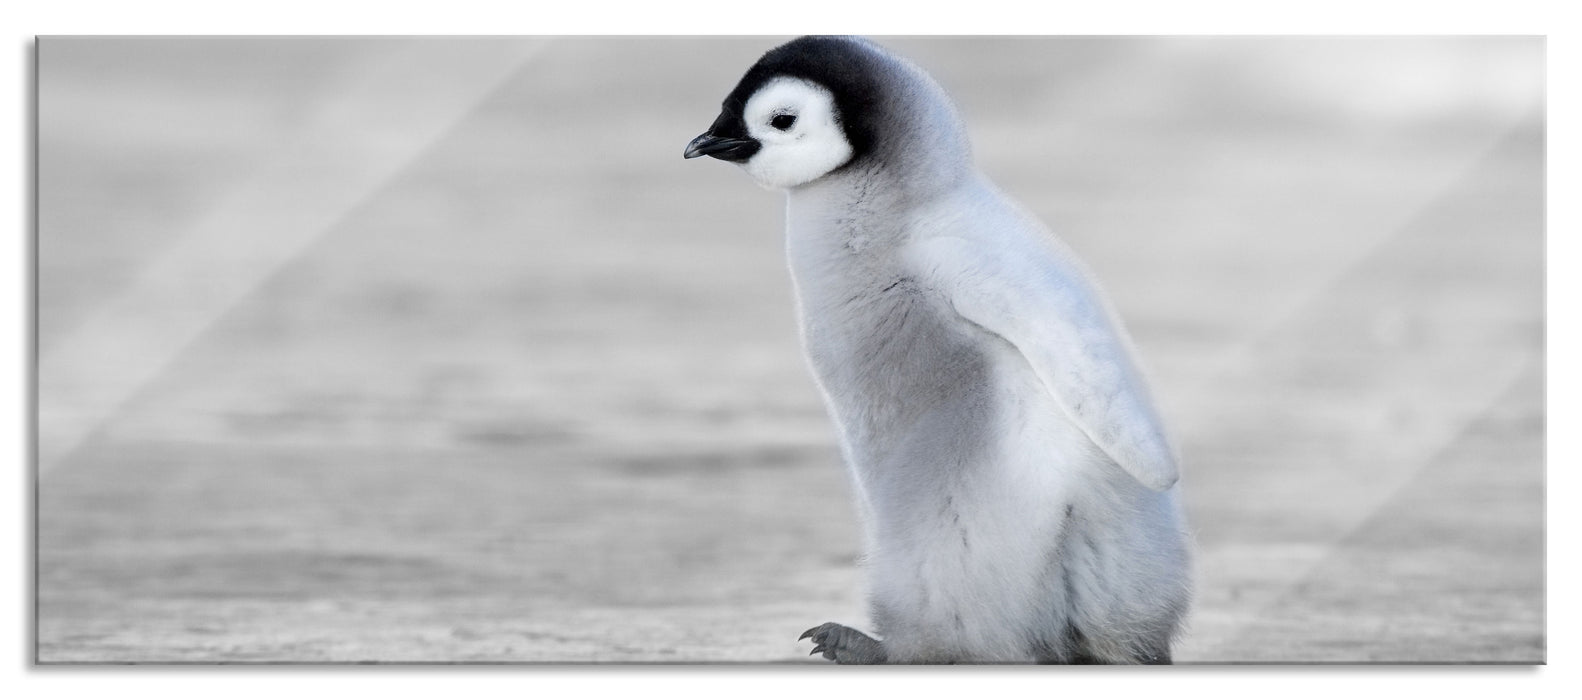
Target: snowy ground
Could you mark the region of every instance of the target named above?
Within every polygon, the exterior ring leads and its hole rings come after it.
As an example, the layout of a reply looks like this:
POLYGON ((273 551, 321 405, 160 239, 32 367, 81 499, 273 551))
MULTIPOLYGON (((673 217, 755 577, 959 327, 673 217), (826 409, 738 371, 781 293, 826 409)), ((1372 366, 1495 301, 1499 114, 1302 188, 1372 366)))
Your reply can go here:
MULTIPOLYGON (((41 39, 40 47, 38 654, 39 661, 219 661, 804 662, 800 631, 828 619, 862 623, 856 525, 831 432, 799 353, 780 241, 781 201, 726 164, 680 158, 741 72, 778 39, 328 40, 41 39)), ((1545 660, 1542 41, 1534 39, 1075 39, 885 40, 935 74, 960 102, 985 171, 1052 225, 1087 259, 1125 317, 1186 460, 1184 492, 1200 549, 1200 595, 1178 662, 1540 661, 1545 660)))

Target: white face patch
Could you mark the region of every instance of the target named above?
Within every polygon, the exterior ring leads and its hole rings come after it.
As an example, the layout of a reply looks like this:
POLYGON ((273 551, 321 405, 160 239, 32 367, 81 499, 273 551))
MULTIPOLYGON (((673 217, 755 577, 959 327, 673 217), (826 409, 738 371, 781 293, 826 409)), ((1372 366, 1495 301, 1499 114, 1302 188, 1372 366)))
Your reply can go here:
POLYGON ((762 146, 742 167, 761 185, 772 188, 791 188, 813 181, 847 162, 851 158, 853 150, 837 121, 832 93, 822 86, 802 79, 783 77, 769 81, 748 99, 742 114, 750 137, 758 141, 762 146))

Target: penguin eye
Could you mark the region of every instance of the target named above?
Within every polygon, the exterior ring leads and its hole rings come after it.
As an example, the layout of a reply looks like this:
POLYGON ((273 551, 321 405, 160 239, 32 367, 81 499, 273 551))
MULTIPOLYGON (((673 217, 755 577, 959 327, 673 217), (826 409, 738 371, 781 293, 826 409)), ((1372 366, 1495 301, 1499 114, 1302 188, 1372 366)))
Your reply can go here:
POLYGON ((773 117, 770 122, 771 126, 779 130, 784 131, 790 129, 796 121, 796 115, 792 114, 778 114, 773 117))

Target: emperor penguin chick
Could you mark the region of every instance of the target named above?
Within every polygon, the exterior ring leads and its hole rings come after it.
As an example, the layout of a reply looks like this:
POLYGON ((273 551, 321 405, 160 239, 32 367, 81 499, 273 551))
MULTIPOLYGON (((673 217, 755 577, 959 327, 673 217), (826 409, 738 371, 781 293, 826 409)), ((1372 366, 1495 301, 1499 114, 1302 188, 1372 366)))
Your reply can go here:
POLYGON ((1177 494, 1178 464, 1116 315, 1071 251, 975 170, 963 124, 946 93, 924 71, 865 39, 806 36, 771 50, 745 73, 709 129, 686 146, 687 159, 704 155, 739 164, 758 184, 787 191, 787 249, 805 350, 837 430, 864 523, 872 635, 830 622, 807 631, 816 652, 840 663, 1166 663, 1191 597, 1190 544, 1177 494))

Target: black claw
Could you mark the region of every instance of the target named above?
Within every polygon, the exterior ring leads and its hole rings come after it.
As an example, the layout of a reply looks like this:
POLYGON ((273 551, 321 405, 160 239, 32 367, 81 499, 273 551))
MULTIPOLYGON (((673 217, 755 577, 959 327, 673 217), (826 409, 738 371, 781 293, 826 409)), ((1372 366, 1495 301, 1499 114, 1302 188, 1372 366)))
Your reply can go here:
POLYGON ((809 656, 815 655, 820 653, 826 651, 825 647, 821 645, 814 647, 814 649, 810 652, 809 656))
POLYGON ((809 638, 819 628, 815 627, 804 632, 798 639, 798 641, 809 638))

